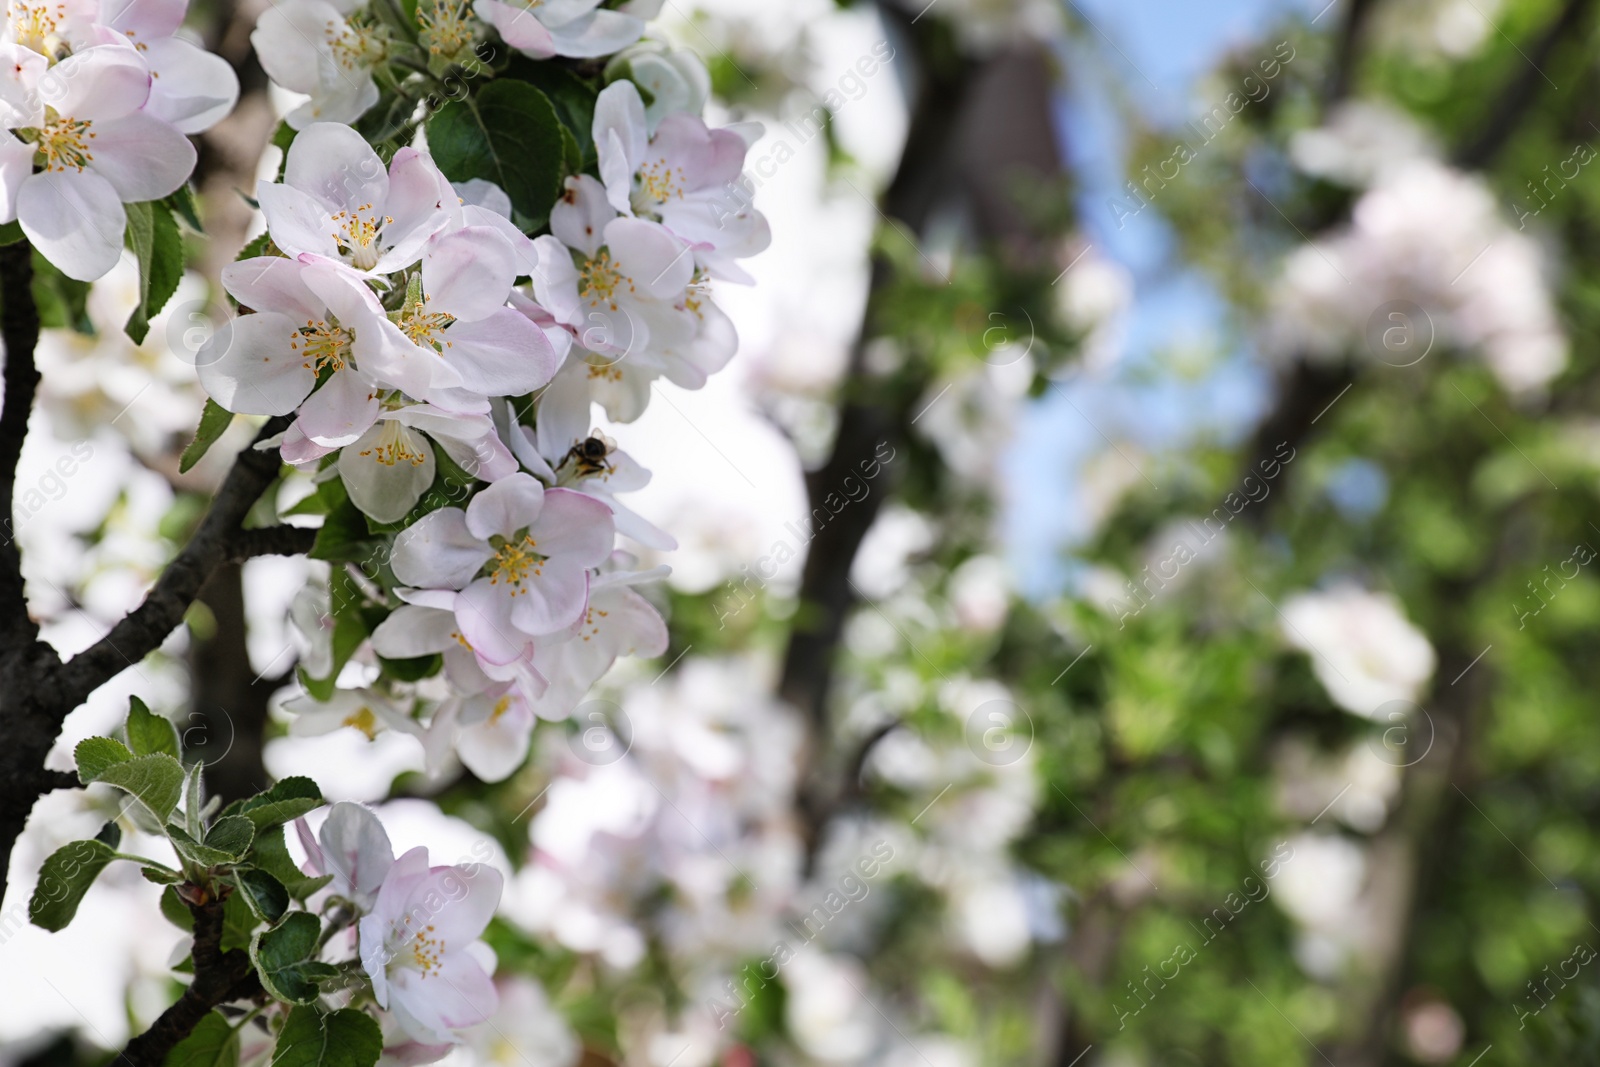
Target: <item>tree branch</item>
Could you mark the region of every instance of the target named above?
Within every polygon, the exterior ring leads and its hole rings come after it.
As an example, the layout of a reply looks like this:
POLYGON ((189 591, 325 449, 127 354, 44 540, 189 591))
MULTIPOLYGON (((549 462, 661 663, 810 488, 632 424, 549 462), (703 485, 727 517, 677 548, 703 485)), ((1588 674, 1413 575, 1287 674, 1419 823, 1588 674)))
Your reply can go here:
POLYGON ((1518 49, 1522 61, 1518 74, 1494 96, 1495 106, 1475 137, 1459 148, 1455 155, 1456 165, 1468 169, 1483 169, 1522 126, 1522 118, 1550 82, 1545 70, 1557 47, 1565 40, 1581 41, 1583 27, 1593 7, 1593 0, 1568 0, 1561 11, 1524 56, 1518 49))
MULTIPOLYGON (((281 461, 277 449, 259 450, 252 446, 240 452, 196 533, 164 571, 141 605, 115 625, 105 637, 67 662, 58 673, 61 690, 74 706, 105 682, 155 650, 178 625, 212 572, 225 562, 247 558, 251 546, 260 546, 257 551, 277 553, 303 550, 315 532, 289 527, 244 531, 239 525, 281 469, 281 461)), ((257 444, 281 432, 287 426, 287 418, 270 419, 254 440, 257 444)))
POLYGON ((131 1040, 120 1059, 134 1067, 161 1067, 172 1048, 189 1035, 209 1012, 221 1004, 248 996, 252 969, 248 954, 238 950, 222 951, 224 901, 197 886, 187 885, 180 888, 192 893, 204 894, 200 902, 188 904, 194 919, 194 943, 192 953, 195 977, 179 999, 165 1010, 146 1032, 131 1040))
POLYGON ((38 631, 27 612, 19 551, 12 526, 16 473, 40 376, 33 357, 41 326, 32 293, 32 248, 25 240, 0 248, 0 341, 4 347, 4 408, 0 415, 0 519, 6 527, 0 538, 0 646, 15 648, 32 643, 38 631))

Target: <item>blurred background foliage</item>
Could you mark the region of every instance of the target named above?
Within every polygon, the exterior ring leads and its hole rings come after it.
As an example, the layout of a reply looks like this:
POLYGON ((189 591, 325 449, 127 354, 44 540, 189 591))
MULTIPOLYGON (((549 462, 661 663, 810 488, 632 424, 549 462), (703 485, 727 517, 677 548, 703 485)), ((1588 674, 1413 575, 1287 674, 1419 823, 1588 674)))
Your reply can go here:
MULTIPOLYGON (((810 394, 754 387, 753 402, 790 436, 814 509, 883 444, 894 453, 868 492, 816 532, 803 568, 769 583, 729 565, 727 581, 664 592, 673 647, 632 685, 706 661, 763 665, 717 728, 734 733, 763 685, 794 706, 804 740, 785 748, 795 766, 775 819, 795 850, 720 892, 728 924, 757 912, 790 931, 873 841, 889 840, 899 859, 774 981, 753 981, 771 938, 682 938, 683 884, 652 874, 649 836, 620 843, 585 891, 642 932, 643 953, 619 967, 510 917, 491 930, 502 973, 535 976, 581 1040, 583 1063, 670 1063, 676 1034, 706 1063, 1169 1065, 1600 1063, 1599 926, 1600 723, 1594 713, 1600 577, 1557 568, 1598 544, 1600 168, 1539 185, 1600 140, 1595 5, 1587 0, 1336 0, 1328 5, 1195 5, 1245 24, 1179 107, 1155 106, 1104 5, 839 3, 846 17, 879 20, 906 103, 906 145, 878 195, 863 325, 838 378, 810 394), (1344 163, 1374 168, 1426 157, 1478 182, 1500 227, 1485 236, 1536 251, 1567 359, 1534 388, 1509 389, 1465 327, 1506 278, 1464 304, 1451 296, 1475 265, 1469 246, 1456 279, 1431 275, 1431 249, 1475 241, 1470 219, 1443 212, 1380 250, 1391 273, 1344 299, 1336 329, 1291 306, 1292 325, 1334 336, 1319 352, 1283 337, 1285 262, 1346 232, 1371 181, 1337 177, 1344 163), (1393 596, 1437 660, 1405 710, 1342 711, 1285 614, 1294 595, 1344 582, 1393 596), (1136 208, 1124 184, 1156 169, 1283 41, 1295 57, 1136 214, 1161 233, 1141 266, 1118 266, 1118 213, 1136 208), (1206 337, 1167 330, 1143 291, 1177 274, 1205 291, 1217 327, 1206 337), (1016 526, 1039 521, 1038 500, 1077 513, 1073 535, 1056 537, 1047 579, 1017 566, 1016 526), (1308 171, 1302 146, 1353 102, 1383 108, 1431 150, 1375 120, 1308 171), (1370 344, 1369 317, 1395 299, 1432 343, 1408 366, 1370 344), (1242 372, 1253 401, 1210 409, 1202 385, 1242 372), (1114 138, 1062 118, 1092 86, 1114 138), (1193 548, 1171 579, 1141 584, 1186 539, 1193 548), (1050 431, 1073 423, 1091 444, 1070 453, 1050 431), (1119 173, 1110 185, 1083 173, 1085 152, 1119 173), (1199 544, 1194 533, 1222 507, 1226 531, 1199 544), (722 1029, 711 1003, 742 1006, 722 1029), (809 952, 844 982, 817 979, 809 952)), ((778 121, 809 113, 827 82, 804 39, 776 49, 746 25, 764 14, 736 6, 686 18, 683 40, 703 53, 728 112, 778 121)), ((400 775, 393 796, 423 796, 497 840, 515 868, 531 861, 528 826, 590 722, 540 725, 534 760, 506 784, 400 775)), ((829 182, 855 191, 869 176, 828 123, 829 182)), ((247 15, 220 4, 199 16, 225 52, 247 15)), ((1543 340, 1510 329, 1501 352, 1513 362, 1543 340)), ((64 1046, 31 1044, 17 1062, 64 1062, 64 1046)), ((755 817, 734 810, 729 850, 755 817)), ((258 732, 283 733, 262 699, 258 732)), ((197 686, 218 660, 194 657, 197 686)))

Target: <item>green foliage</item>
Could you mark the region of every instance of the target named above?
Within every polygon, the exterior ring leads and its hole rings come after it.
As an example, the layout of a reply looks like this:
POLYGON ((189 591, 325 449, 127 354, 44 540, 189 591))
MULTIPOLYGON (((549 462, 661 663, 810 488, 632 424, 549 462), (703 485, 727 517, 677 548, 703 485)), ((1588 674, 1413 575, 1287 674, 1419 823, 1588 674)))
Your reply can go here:
POLYGON ((172 1049, 165 1061, 165 1067, 237 1067, 241 1051, 238 1033, 223 1015, 213 1010, 206 1014, 192 1032, 172 1049))
POLYGON ((557 196, 563 172, 563 149, 560 119, 546 94, 529 83, 496 79, 473 97, 448 103, 428 123, 428 140, 434 159, 448 179, 459 182, 479 177, 496 183, 508 194, 520 223, 529 230, 543 224, 557 196))
POLYGON ((311 1007, 297 1007, 291 1010, 278 1037, 271 1061, 271 1067, 372 1067, 382 1053, 382 1036, 378 1023, 368 1015, 355 1009, 346 1008, 324 1014, 311 1007))
POLYGON ((179 465, 180 473, 186 473, 195 466, 231 425, 234 415, 208 396, 194 438, 181 455, 179 465))
POLYGON ((164 753, 176 759, 181 757, 178 733, 171 721, 150 711, 143 701, 136 696, 131 698, 130 709, 125 726, 131 752, 136 755, 146 755, 164 753))
POLYGON ((160 311, 175 292, 183 274, 184 264, 183 242, 171 209, 165 200, 126 204, 127 224, 125 239, 127 246, 134 254, 139 270, 139 302, 124 328, 128 335, 136 344, 142 344, 148 332, 150 319, 160 311))
POLYGON ((67 844, 50 855, 41 868, 39 880, 29 904, 29 919, 36 925, 53 932, 65 928, 73 918, 84 896, 99 874, 117 855, 112 847, 98 840, 81 840, 67 844))
POLYGON ((303 776, 293 776, 279 780, 264 792, 229 805, 223 815, 236 814, 246 817, 257 831, 294 820, 322 805, 323 797, 315 782, 303 776))
POLYGON ((290 912, 276 926, 257 932, 251 940, 249 951, 264 988, 277 999, 294 1004, 311 1004, 317 999, 317 982, 336 976, 337 968, 316 960, 321 924, 317 917, 306 912, 290 912))

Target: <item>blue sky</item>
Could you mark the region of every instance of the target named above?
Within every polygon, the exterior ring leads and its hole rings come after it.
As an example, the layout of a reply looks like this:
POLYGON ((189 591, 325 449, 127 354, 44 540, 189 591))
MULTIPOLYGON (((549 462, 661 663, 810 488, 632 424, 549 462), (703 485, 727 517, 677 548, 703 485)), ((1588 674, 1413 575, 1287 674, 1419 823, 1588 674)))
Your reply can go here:
POLYGON ((1287 11, 1319 12, 1326 0, 1244 0, 1199 4, 1177 0, 1074 0, 1076 18, 1086 27, 1068 54, 1069 82, 1058 103, 1062 143, 1079 188, 1079 212, 1083 233, 1103 254, 1129 268, 1135 280, 1135 299, 1127 330, 1127 346, 1117 370, 1105 381, 1067 380, 1025 409, 1014 445, 1005 462, 1009 487, 1006 532, 1007 549, 1027 591, 1042 596, 1061 589, 1070 574, 1067 549, 1084 533, 1076 496, 1076 470, 1085 459, 1106 448, 1105 438, 1132 439, 1150 449, 1171 448, 1201 431, 1237 437, 1249 430, 1265 403, 1268 379, 1250 353, 1228 336, 1225 307, 1206 278, 1175 260, 1173 236, 1156 209, 1142 211, 1119 228, 1107 202, 1123 187, 1124 130, 1117 100, 1132 101, 1149 121, 1176 128, 1200 111, 1194 85, 1229 48, 1258 41, 1287 11), (1194 382, 1167 376, 1136 384, 1132 378, 1157 352, 1190 346, 1228 351, 1215 373, 1194 382))

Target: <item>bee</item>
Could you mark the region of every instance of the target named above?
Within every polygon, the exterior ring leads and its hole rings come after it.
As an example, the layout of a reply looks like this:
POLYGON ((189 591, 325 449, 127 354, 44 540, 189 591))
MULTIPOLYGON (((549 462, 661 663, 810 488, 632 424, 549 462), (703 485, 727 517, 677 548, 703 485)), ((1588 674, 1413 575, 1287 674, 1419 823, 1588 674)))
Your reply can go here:
POLYGON ((592 430, 589 436, 575 442, 562 459, 560 466, 565 467, 571 462, 578 477, 590 477, 600 474, 611 474, 614 468, 608 458, 616 449, 616 443, 600 431, 592 430))

